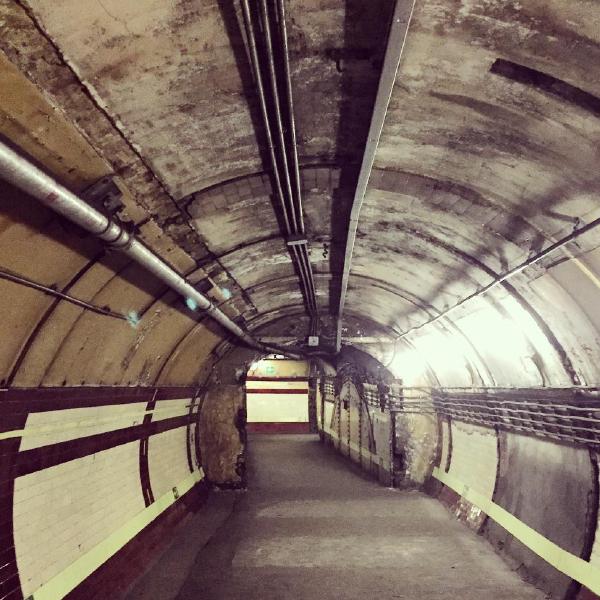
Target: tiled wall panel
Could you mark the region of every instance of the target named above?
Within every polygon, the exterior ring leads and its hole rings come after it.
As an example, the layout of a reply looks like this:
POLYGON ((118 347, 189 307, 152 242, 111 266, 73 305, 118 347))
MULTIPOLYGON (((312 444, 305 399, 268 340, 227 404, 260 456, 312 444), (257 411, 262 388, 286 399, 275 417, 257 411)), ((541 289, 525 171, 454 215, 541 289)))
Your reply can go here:
POLYGON ((28 415, 20 447, 21 451, 96 434, 104 433, 142 423, 147 405, 146 401, 137 403, 80 408, 41 412, 35 412, 28 415))
MULTIPOLYGON (((66 570, 78 560, 99 548, 100 544, 116 532, 128 527, 132 519, 148 509, 148 505, 169 491, 174 502, 180 494, 173 494, 173 488, 183 483, 183 494, 201 478, 193 444, 188 443, 188 424, 194 432, 197 414, 190 414, 190 407, 196 394, 195 388, 83 388, 11 389, 3 392, 0 413, 2 441, 0 456, 0 477, 2 505, 1 532, 3 567, 0 571, 0 597, 20 598, 34 595, 64 577, 66 570), (147 439, 148 452, 141 452, 147 439), (150 478, 143 478, 144 467, 150 478)), ((111 557, 110 553, 95 559, 98 568, 111 557)), ((60 598, 63 594, 52 591, 52 597, 60 598)))
POLYGON ((179 416, 184 416, 189 414, 192 401, 192 398, 180 398, 182 399, 158 400, 156 403, 152 416, 152 421, 156 421, 179 416))
POLYGON ((154 497, 157 498, 169 491, 190 474, 186 447, 187 441, 187 427, 180 428, 164 432, 151 437, 149 441, 148 457, 149 463, 150 480, 154 497))
POLYGON ((450 425, 447 420, 443 420, 441 426, 442 435, 441 444, 440 469, 445 470, 447 464, 450 451, 450 425))
POLYGON ((15 481, 14 514, 14 530, 17 559, 23 590, 26 596, 32 593, 40 586, 88 551, 145 507, 139 484, 139 443, 133 442, 19 478, 15 481))

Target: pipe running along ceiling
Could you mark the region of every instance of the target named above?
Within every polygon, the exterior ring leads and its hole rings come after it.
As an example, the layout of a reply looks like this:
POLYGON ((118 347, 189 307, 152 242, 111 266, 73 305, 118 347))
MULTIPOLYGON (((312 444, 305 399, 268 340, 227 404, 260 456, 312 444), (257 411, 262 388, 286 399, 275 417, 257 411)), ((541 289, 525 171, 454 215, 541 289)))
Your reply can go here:
POLYGON ((228 321, 201 321, 159 280, 101 246, 6 186, 3 195, 2 270, 14 278, 1 279, 11 330, 2 358, 3 380, 25 383, 144 383, 162 378, 183 383, 194 376, 184 357, 217 358, 231 324, 245 335, 303 345, 319 321, 321 350, 335 351, 337 340, 363 347, 404 376, 452 385, 585 385, 597 382, 600 359, 597 310, 600 276, 597 188, 600 86, 592 68, 600 54, 598 12, 585 1, 509 2, 289 0, 285 2, 198 0, 173 4, 124 1, 87 4, 32 0, 0 4, 0 45, 5 91, 0 100, 3 139, 78 196, 102 177, 112 177, 121 193, 119 216, 148 248, 220 310, 228 321), (100 339, 103 357, 82 367, 82 359, 94 357, 100 339), (92 311, 107 308, 125 319, 92 311), (75 305, 65 295, 91 305, 75 305))

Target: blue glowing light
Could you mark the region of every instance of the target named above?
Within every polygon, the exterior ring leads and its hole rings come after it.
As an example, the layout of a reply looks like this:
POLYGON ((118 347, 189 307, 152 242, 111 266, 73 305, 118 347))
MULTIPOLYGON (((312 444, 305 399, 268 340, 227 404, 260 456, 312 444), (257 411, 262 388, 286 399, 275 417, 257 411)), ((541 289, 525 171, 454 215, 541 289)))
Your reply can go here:
POLYGON ((140 322, 140 318, 136 311, 131 310, 127 315, 127 320, 130 325, 135 329, 139 323, 140 322))

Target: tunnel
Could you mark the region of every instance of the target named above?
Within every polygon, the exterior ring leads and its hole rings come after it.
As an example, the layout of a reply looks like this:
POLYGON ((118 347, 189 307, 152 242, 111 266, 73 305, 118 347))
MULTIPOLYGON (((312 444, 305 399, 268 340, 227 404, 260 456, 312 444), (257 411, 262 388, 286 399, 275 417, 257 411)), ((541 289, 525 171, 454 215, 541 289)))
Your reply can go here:
POLYGON ((599 473, 600 423, 600 4, 588 0, 0 0, 0 446, 0 600, 73 600, 461 598, 592 600, 600 597, 599 473))

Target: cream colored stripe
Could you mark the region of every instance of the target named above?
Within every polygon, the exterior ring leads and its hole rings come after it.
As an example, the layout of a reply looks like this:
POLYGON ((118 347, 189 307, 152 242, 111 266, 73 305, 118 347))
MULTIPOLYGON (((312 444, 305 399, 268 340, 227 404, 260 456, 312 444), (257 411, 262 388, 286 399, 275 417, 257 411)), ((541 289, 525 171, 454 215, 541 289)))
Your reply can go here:
POLYGON ((258 401, 277 402, 278 400, 286 402, 293 401, 298 401, 307 405, 307 400, 308 396, 307 392, 295 393, 290 393, 286 391, 286 393, 253 393, 250 389, 247 393, 247 399, 254 401, 258 401))
POLYGON ((584 560, 568 552, 546 538, 500 506, 447 473, 436 467, 433 472, 433 476, 459 494, 465 499, 482 510, 491 518, 531 550, 558 570, 573 579, 581 583, 596 594, 600 594, 600 570, 584 560))
POLYGON ((246 382, 246 388, 249 392, 254 389, 304 389, 308 390, 309 385, 307 381, 259 381, 253 380, 246 382))
POLYGON ((99 544, 78 559, 35 591, 31 598, 35 600, 59 600, 65 596, 139 533, 163 512, 176 501, 176 492, 178 497, 182 496, 204 477, 203 471, 200 469, 178 484, 173 490, 168 492, 142 511, 126 524, 114 532, 99 544))
POLYGON ((33 435, 43 435, 49 433, 59 432, 71 429, 76 429, 84 427, 101 425, 116 422, 121 422, 128 418, 142 418, 146 415, 158 415, 163 418, 170 416, 186 416, 181 414, 182 407, 175 409, 168 408, 145 411, 140 412, 120 413, 116 417, 106 418, 94 418, 84 419, 77 421, 61 423, 38 427, 27 427, 24 429, 16 430, 0 433, 0 440, 33 435))

